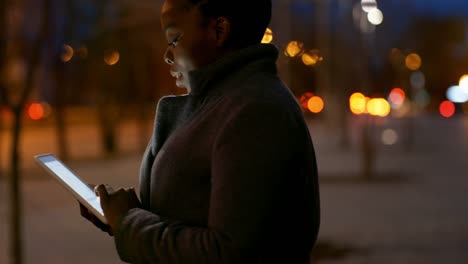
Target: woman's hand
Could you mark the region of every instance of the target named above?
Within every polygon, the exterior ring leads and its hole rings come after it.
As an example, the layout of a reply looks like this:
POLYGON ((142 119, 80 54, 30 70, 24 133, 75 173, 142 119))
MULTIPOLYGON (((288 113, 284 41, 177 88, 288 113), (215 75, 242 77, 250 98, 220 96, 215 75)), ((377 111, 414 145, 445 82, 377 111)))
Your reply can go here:
POLYGON ((82 216, 86 219, 92 223, 98 228, 102 231, 107 233, 111 236, 113 236, 113 232, 111 227, 110 226, 110 225, 104 223, 91 212, 82 204, 79 201, 80 212, 81 216, 82 216))
POLYGON ((110 186, 101 184, 94 189, 100 198, 101 206, 103 210, 108 223, 113 231, 118 230, 120 223, 122 219, 127 213, 130 209, 137 208, 141 208, 141 204, 135 192, 134 188, 127 188, 123 189, 113 190, 110 186))
MULTIPOLYGON (((113 232, 111 227, 110 226, 110 225, 104 223, 97 217, 87 208, 80 202, 78 201, 80 209, 80 212, 81 216, 91 222, 91 223, 102 231, 107 233, 111 236, 113 236, 113 232)), ((94 184, 87 184, 89 185, 91 189, 92 189, 96 188, 94 184)))

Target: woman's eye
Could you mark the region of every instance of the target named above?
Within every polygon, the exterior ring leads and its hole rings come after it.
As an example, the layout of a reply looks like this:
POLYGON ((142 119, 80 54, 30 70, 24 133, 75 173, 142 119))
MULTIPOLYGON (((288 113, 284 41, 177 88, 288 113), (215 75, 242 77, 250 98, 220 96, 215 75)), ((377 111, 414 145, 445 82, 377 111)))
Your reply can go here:
POLYGON ((174 47, 175 47, 180 39, 182 35, 181 35, 177 37, 167 45, 174 47))

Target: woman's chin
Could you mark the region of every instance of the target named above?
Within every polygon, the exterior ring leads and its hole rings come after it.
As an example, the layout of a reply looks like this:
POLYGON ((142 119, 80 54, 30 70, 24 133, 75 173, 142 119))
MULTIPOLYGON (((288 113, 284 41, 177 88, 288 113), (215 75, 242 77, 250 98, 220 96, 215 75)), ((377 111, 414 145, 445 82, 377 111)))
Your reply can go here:
POLYGON ((188 89, 187 85, 179 78, 177 79, 176 79, 175 83, 178 88, 184 88, 188 89))

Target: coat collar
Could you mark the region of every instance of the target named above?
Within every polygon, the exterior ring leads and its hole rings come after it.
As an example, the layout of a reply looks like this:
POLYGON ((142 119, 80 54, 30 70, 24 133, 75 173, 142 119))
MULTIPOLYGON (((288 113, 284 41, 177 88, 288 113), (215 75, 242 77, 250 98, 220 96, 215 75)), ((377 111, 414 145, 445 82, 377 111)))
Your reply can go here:
POLYGON ((272 44, 257 44, 235 51, 200 69, 189 72, 189 79, 191 87, 190 95, 198 96, 205 92, 206 88, 207 87, 231 75, 241 69, 256 67, 258 61, 267 62, 271 67, 263 69, 264 70, 276 72, 276 65, 275 63, 278 57, 278 49, 272 44))

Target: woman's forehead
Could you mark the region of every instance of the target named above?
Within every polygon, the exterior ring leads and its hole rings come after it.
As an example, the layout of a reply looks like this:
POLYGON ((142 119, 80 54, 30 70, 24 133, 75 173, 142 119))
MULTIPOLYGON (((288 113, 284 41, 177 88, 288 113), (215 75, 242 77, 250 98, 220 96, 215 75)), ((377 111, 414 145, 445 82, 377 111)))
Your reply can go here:
POLYGON ((189 9, 186 0, 166 0, 163 5, 161 13, 161 22, 163 30, 165 31, 171 27, 175 27, 181 24, 182 20, 187 17, 189 9))
POLYGON ((180 12, 185 10, 185 11, 189 10, 191 5, 185 0, 165 0, 163 4, 161 13, 164 14, 171 11, 175 10, 180 12))

